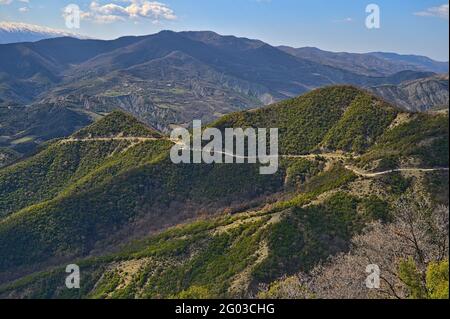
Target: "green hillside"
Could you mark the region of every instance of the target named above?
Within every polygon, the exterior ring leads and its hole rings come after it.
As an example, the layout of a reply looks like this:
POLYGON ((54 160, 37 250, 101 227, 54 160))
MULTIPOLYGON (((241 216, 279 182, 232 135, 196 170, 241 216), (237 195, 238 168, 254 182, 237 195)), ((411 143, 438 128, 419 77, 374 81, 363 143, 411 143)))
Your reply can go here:
POLYGON ((377 137, 391 124, 399 110, 372 96, 366 92, 351 86, 333 86, 316 90, 296 98, 278 103, 265 108, 252 111, 235 113, 225 116, 212 125, 220 128, 231 127, 268 127, 279 128, 280 140, 280 153, 285 154, 305 154, 319 150, 321 147, 352 152, 362 152, 374 143, 377 137))
POLYGON ((135 118, 129 114, 119 111, 114 111, 101 120, 73 134, 73 137, 78 139, 87 138, 110 137, 114 137, 119 135, 123 137, 161 137, 162 135, 158 132, 150 128, 146 125, 140 122, 135 118))
POLYGON ((378 137, 386 130, 393 121, 399 112, 391 106, 373 97, 366 94, 360 94, 353 100, 337 124, 332 127, 328 132, 323 141, 323 145, 334 150, 342 150, 350 152, 361 153, 366 150, 369 146, 373 145, 378 137))
POLYGON ((173 228, 143 241, 139 241, 125 247, 118 253, 104 257, 87 259, 79 262, 82 268, 85 282, 83 291, 71 292, 61 289, 65 272, 62 268, 26 278, 0 291, 4 296, 10 294, 35 298, 49 297, 56 298, 68 297, 111 298, 163 298, 240 297, 247 296, 250 286, 256 282, 267 282, 285 273, 292 274, 300 268, 308 269, 315 263, 333 253, 346 249, 350 236, 359 231, 364 223, 373 218, 369 209, 366 214, 358 216, 356 207, 366 201, 339 192, 321 204, 304 209, 296 205, 282 210, 266 208, 252 212, 207 219, 173 228), (323 235, 329 237, 325 243, 322 239, 323 235), (316 214, 325 210, 326 214, 316 214))
MULTIPOLYGON (((3 199, 0 204, 0 216, 4 216, 27 206, 52 198, 69 186, 73 186, 78 180, 105 165, 112 162, 113 158, 112 154, 119 155, 125 150, 132 145, 133 141, 123 140, 94 140, 87 142, 57 141, 46 146, 36 156, 0 171, 0 194, 3 199)), ((113 112, 108 116, 74 134, 72 139, 82 139, 88 136, 92 138, 113 137, 118 135, 125 136, 162 137, 160 134, 148 128, 129 115, 121 112, 113 112)), ((141 160, 148 160, 144 156, 141 160)))
MULTIPOLYGON (((106 239, 111 240, 117 230, 126 231, 134 222, 143 224, 132 226, 139 229, 147 225, 155 230, 167 223, 172 224, 197 214, 206 206, 213 210, 229 206, 235 202, 272 193, 282 186, 281 174, 269 177, 260 175, 256 165, 182 165, 178 166, 171 163, 167 155, 172 143, 162 138, 154 140, 80 140, 74 139, 83 132, 89 132, 90 136, 100 137, 111 133, 104 130, 105 123, 114 123, 115 119, 126 116, 119 113, 113 113, 66 141, 55 142, 34 157, 1 171, 0 179, 3 217, 0 221, 0 249, 5 257, 0 260, 0 272, 19 266, 35 264, 60 256, 82 256, 106 239), (192 208, 180 212, 178 207, 186 204, 192 202, 192 208), (100 133, 94 130, 101 127, 100 133)), ((136 126, 125 123, 130 133, 119 131, 128 137, 143 137, 131 133, 144 131, 142 125, 136 121, 136 126)), ((155 135, 152 131, 146 130, 142 133, 155 135)))
POLYGON ((402 162, 409 162, 412 158, 416 160, 421 167, 448 167, 449 152, 448 129, 448 115, 440 114, 419 114, 413 114, 405 115, 404 120, 390 130, 386 131, 379 139, 376 145, 374 145, 359 159, 360 165, 368 165, 376 161, 381 161, 382 168, 395 168, 400 166, 402 162))
POLYGON ((448 115, 416 114, 403 113, 365 92, 351 86, 332 86, 258 110, 229 114, 211 125, 218 127, 263 127, 280 129, 280 169, 276 175, 259 175, 259 164, 171 164, 169 150, 173 143, 161 134, 147 127, 126 113, 114 112, 68 138, 50 143, 34 156, 0 170, 0 296, 37 298, 163 298, 254 297, 260 286, 299 272, 309 272, 317 265, 340 252, 348 252, 352 238, 363 232, 372 221, 387 223, 392 219, 392 204, 407 191, 418 190, 432 195, 436 202, 447 204, 448 171, 422 172, 422 168, 448 168, 448 115), (74 262, 82 267, 83 285, 81 290, 64 290, 65 265, 74 262), (391 172, 374 176, 360 173, 393 168, 408 168, 409 172, 391 172))

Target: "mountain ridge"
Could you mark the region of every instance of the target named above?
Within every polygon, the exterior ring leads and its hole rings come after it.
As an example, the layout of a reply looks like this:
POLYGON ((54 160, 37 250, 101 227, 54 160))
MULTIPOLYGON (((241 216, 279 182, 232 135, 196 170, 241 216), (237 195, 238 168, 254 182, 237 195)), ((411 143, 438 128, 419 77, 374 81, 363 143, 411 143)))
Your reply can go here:
POLYGON ((313 61, 337 66, 347 70, 356 70, 364 74, 375 76, 384 76, 391 75, 398 72, 407 70, 424 71, 428 71, 436 73, 448 73, 449 69, 448 62, 444 62, 436 61, 424 56, 412 55, 404 55, 395 53, 379 52, 360 53, 336 52, 325 51, 314 47, 307 47, 295 48, 287 46, 279 46, 280 49, 292 55, 313 61))
MULTIPOLYGON (((80 127, 116 109, 125 110, 157 130, 165 132, 178 125, 189 127, 194 119, 200 119, 205 123, 210 123, 226 114, 262 106, 293 97, 319 87, 337 84, 349 84, 365 87, 385 85, 399 85, 403 82, 433 76, 431 72, 404 70, 384 76, 370 76, 297 57, 258 40, 221 35, 211 32, 183 32, 163 31, 153 35, 134 37, 124 37, 109 41, 101 40, 62 38, 42 40, 37 42, 0 45, 0 121, 0 146, 23 155, 29 154, 35 147, 49 139, 68 136, 80 127), (67 119, 58 124, 52 119, 57 113, 67 119)), ((2 152, 2 158, 11 160, 11 152, 2 152)))

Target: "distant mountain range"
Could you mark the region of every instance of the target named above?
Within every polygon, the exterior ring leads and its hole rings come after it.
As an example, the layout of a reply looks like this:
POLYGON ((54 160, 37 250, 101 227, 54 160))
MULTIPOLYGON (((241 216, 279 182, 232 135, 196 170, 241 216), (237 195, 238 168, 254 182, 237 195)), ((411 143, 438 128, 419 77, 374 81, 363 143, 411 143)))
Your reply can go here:
POLYGON ((23 42, 33 42, 41 40, 46 39, 61 37, 81 37, 75 33, 62 30, 59 30, 41 26, 24 23, 10 22, 0 22, 0 44, 16 43, 23 42))
MULTIPOLYGON (((30 152, 38 145, 50 139, 68 135, 95 119, 117 109, 125 110, 156 129, 167 132, 173 124, 187 126, 195 119, 211 122, 225 114, 258 107, 293 97, 317 88, 337 84, 349 84, 370 89, 396 104, 399 90, 391 89, 389 95, 378 87, 395 87, 404 83, 434 76, 436 71, 445 69, 445 65, 425 58, 385 55, 380 53, 366 55, 336 54, 315 49, 276 48, 258 40, 219 35, 213 32, 181 32, 163 31, 153 35, 137 37, 125 37, 109 41, 63 37, 33 42, 0 45, 0 148, 5 147, 9 149, 0 156, 6 161, 16 155, 30 152)), ((427 92, 428 86, 419 91, 429 98, 415 98, 421 105, 404 108, 424 110, 434 106, 426 103, 441 103, 444 99, 432 97, 435 91, 427 92)), ((440 97, 446 93, 439 91, 440 97)))
POLYGON ((92 103, 99 110, 99 105, 107 104, 109 108, 123 106, 142 118, 149 117, 141 111, 144 104, 154 113, 163 113, 152 119, 161 126, 192 119, 184 114, 195 109, 199 116, 209 120, 227 112, 269 103, 294 96, 318 87, 339 83, 347 83, 362 86, 394 84, 431 75, 429 71, 412 71, 406 70, 385 76, 370 76, 293 56, 260 41, 218 35, 211 32, 180 32, 163 31, 157 34, 143 37, 126 37, 111 41, 83 40, 60 38, 31 43, 12 44, 0 47, 0 56, 3 62, 0 67, 7 90, 0 93, 0 102, 30 103, 37 102, 54 103, 89 108, 92 103), (14 56, 14 63, 7 62, 14 56), (189 103, 189 110, 184 109, 189 103))
POLYGON ((325 51, 312 47, 294 48, 286 46, 280 46, 279 48, 284 51, 300 58, 327 65, 333 66, 350 71, 371 76, 387 76, 399 72, 408 70, 423 71, 428 71, 436 73, 448 73, 449 67, 449 63, 435 61, 425 56, 409 55, 402 55, 394 53, 375 52, 362 54, 342 52, 331 52, 325 51))

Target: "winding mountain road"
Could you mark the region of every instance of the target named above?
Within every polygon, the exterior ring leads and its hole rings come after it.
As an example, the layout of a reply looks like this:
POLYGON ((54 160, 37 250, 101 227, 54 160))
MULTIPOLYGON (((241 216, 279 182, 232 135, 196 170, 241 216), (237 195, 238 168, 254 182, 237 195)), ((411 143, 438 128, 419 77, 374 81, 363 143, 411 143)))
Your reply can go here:
MULTIPOLYGON (((197 149, 192 149, 183 144, 178 140, 174 140, 162 137, 161 138, 145 137, 109 137, 87 138, 78 139, 76 138, 68 138, 60 141, 61 144, 76 142, 105 141, 112 141, 116 140, 121 141, 139 142, 154 141, 163 139, 170 140, 172 143, 180 145, 185 149, 197 152, 202 152, 205 150, 197 149)), ((346 164, 345 168, 362 177, 375 177, 389 174, 397 172, 426 172, 445 171, 449 171, 449 168, 402 168, 387 170, 379 172, 365 172, 359 169, 346 164)), ((321 157, 332 160, 343 160, 353 158, 355 158, 355 156, 338 153, 325 153, 321 154, 290 155, 289 154, 283 155, 267 155, 266 158, 276 157, 280 158, 298 158, 313 159, 317 157, 321 157)), ((216 151, 217 153, 228 156, 241 159, 257 159, 258 157, 243 156, 234 154, 224 151, 216 151)))
POLYGON ((351 166, 347 165, 346 164, 345 168, 352 171, 353 172, 357 175, 364 177, 375 177, 393 173, 398 172, 425 172, 444 171, 449 171, 449 168, 402 168, 394 169, 378 172, 371 173, 367 172, 364 172, 351 166))
POLYGON ((61 140, 60 143, 63 144, 77 142, 85 142, 104 141, 122 141, 139 142, 154 141, 163 139, 164 138, 143 137, 99 137, 95 138, 69 138, 61 140))

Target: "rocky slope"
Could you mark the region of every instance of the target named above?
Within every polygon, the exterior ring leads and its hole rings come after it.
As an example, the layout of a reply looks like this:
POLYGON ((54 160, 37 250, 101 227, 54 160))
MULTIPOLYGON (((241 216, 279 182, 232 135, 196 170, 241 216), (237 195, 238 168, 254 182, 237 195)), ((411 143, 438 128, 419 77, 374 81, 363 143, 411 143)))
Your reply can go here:
POLYGON ((384 99, 401 107, 406 110, 420 112, 435 108, 448 108, 449 100, 449 78, 448 73, 444 75, 437 75, 427 78, 404 82, 397 86, 391 85, 384 85, 370 88, 371 91, 384 99))

